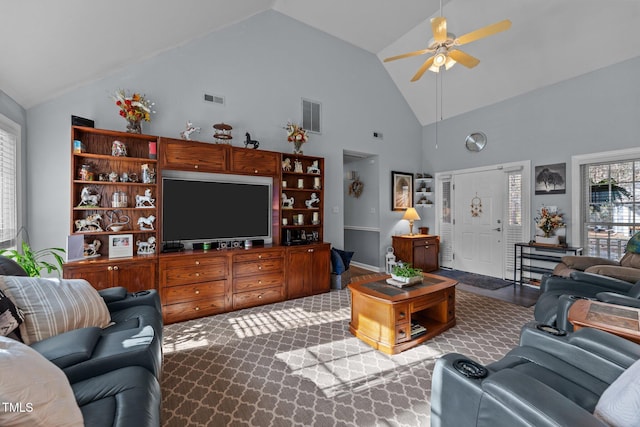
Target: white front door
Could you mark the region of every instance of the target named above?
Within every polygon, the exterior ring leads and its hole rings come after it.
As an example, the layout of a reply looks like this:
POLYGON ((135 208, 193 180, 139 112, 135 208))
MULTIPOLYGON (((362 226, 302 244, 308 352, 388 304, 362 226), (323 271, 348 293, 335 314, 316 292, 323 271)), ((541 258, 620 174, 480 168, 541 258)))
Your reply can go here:
POLYGON ((506 186, 504 172, 500 170, 491 170, 454 175, 454 214, 453 269, 495 277, 503 278, 504 272, 503 258, 504 250, 502 234, 503 227, 502 218, 506 186))

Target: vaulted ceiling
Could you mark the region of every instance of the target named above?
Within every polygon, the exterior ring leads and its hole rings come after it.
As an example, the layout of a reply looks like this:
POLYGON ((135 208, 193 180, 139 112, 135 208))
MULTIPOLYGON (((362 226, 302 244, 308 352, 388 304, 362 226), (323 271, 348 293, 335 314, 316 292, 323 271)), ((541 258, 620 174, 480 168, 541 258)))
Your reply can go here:
MULTIPOLYGON (((187 0, 113 0, 89 3, 84 0, 45 0, 11 1, 5 0, 1 3, 3 20, 0 29, 0 88, 24 107, 29 108, 78 86, 107 75, 135 61, 143 60, 269 9, 277 11, 377 55, 381 61, 386 57, 425 48, 431 37, 430 18, 440 15, 440 0, 187 0)), ((422 56, 384 63, 385 68, 423 125, 469 111, 635 57, 640 55, 640 0, 450 0, 443 2, 442 14, 448 20, 448 31, 460 35, 507 18, 513 22, 511 30, 465 45, 464 51, 480 59, 480 64, 472 69, 457 65, 437 77, 428 71, 421 80, 411 83, 410 79, 426 58, 422 56)))

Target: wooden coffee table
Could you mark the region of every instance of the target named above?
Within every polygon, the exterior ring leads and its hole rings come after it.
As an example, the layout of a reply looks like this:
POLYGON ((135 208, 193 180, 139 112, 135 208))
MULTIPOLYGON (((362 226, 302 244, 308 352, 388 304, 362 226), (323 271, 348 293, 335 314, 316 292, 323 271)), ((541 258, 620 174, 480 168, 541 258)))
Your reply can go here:
POLYGON ((457 281, 432 274, 424 273, 424 283, 404 288, 400 288, 387 284, 384 279, 377 278, 370 282, 353 283, 348 285, 351 295, 351 321, 349 327, 351 333, 355 336, 376 349, 388 354, 396 354, 413 347, 439 334, 455 325, 455 287, 457 281))
POLYGON ((611 304, 591 300, 579 299, 570 308, 568 314, 568 320, 574 327, 574 331, 584 327, 590 327, 603 330, 625 338, 640 344, 640 309, 629 307, 611 304))

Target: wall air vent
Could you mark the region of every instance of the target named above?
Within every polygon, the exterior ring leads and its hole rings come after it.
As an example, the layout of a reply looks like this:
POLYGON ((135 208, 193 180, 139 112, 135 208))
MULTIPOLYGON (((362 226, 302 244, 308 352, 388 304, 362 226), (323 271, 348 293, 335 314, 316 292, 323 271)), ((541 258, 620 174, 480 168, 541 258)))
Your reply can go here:
POLYGON ((321 133, 321 104, 318 102, 302 98, 302 128, 310 132, 315 133, 321 133))
POLYGON ((203 98, 205 102, 208 102, 216 104, 223 105, 225 104, 225 99, 223 96, 207 94, 205 93, 203 98))

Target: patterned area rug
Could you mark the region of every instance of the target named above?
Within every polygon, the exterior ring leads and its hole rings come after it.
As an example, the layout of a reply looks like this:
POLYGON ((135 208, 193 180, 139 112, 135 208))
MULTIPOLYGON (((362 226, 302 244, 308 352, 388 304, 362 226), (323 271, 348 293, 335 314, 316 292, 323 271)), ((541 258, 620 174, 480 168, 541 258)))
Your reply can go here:
POLYGON ((166 326, 164 332, 164 364, 162 380, 162 417, 164 426, 379 426, 429 426, 431 374, 435 360, 445 353, 456 351, 471 356, 483 364, 496 360, 517 344, 520 326, 534 318, 532 309, 461 291, 456 292, 457 326, 419 346, 392 357, 378 352, 351 335, 348 329, 350 314, 350 295, 347 289, 315 296, 228 313, 166 326))

